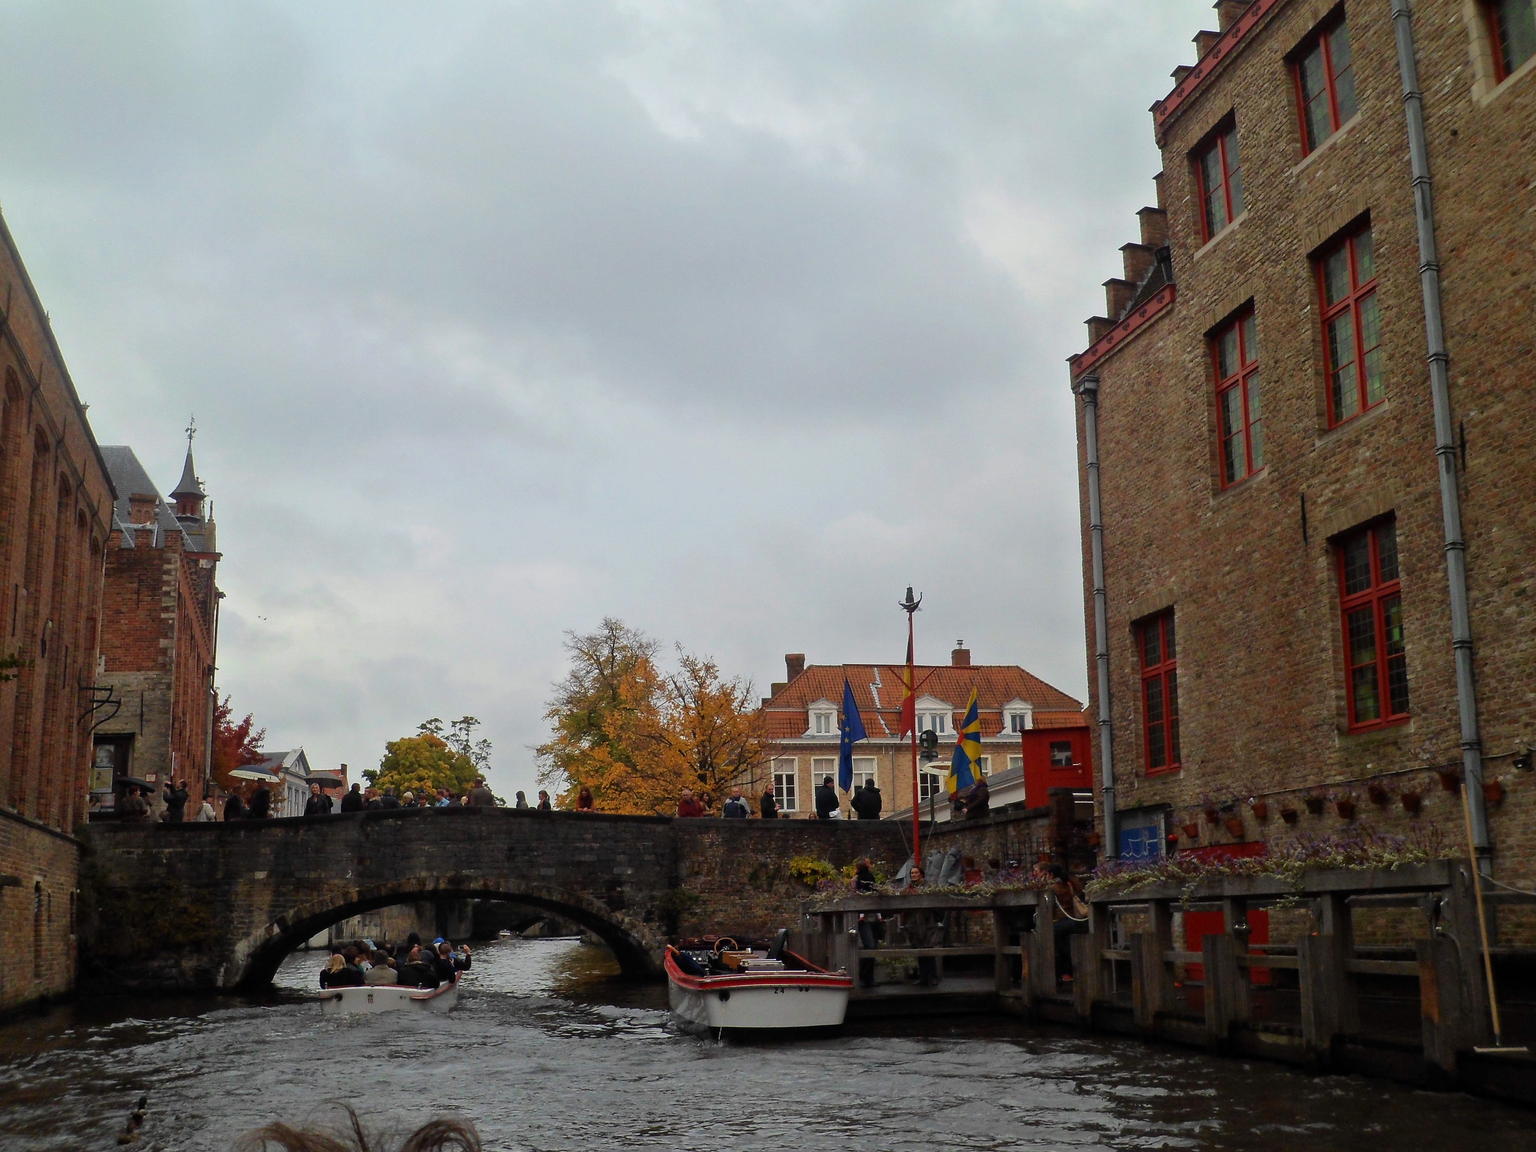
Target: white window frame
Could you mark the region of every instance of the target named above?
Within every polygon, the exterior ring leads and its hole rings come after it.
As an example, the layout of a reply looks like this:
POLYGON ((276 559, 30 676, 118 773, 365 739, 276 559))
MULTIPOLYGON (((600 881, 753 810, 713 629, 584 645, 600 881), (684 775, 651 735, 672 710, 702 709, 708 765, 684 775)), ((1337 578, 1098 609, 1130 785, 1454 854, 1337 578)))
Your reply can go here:
POLYGON ((942 799, 946 790, 944 780, 947 771, 943 772, 926 771, 920 770, 919 781, 919 798, 920 804, 926 803, 930 798, 936 797, 942 799))
POLYGON ((1006 703, 1002 709, 1002 727, 997 735, 1015 735, 1033 729, 1033 705, 1026 701, 1016 698, 1006 703))
POLYGON ((812 778, 810 782, 812 793, 825 777, 831 776, 836 782, 838 770, 838 757, 814 757, 811 762, 812 778))
POLYGON ((1016 754, 1008 756, 1007 768, 1010 772, 1016 769, 1022 771, 1024 759, 1022 755, 1016 754))
POLYGON ((1050 765, 1052 769, 1059 770, 1069 769, 1077 764, 1073 756, 1072 745, 1070 740, 1063 741, 1050 741, 1050 765), (1057 750, 1063 746, 1066 750, 1066 762, 1059 762, 1057 758, 1057 750))
POLYGON ((792 757, 782 757, 772 760, 772 776, 774 796, 780 810, 784 812, 798 812, 797 798, 798 760, 792 757))
POLYGON ((836 706, 830 701, 823 699, 811 704, 808 708, 808 725, 805 736, 828 737, 839 735, 836 706))
POLYGON ((877 757, 861 757, 855 756, 852 761, 853 769, 852 783, 855 790, 863 789, 867 781, 877 780, 877 757))
POLYGON ((950 704, 936 698, 925 696, 917 701, 915 707, 917 729, 919 733, 932 729, 941 739, 951 734, 954 709, 950 704))
POLYGON ((979 771, 979 776, 991 776, 990 763, 991 758, 988 754, 977 757, 974 767, 979 771))

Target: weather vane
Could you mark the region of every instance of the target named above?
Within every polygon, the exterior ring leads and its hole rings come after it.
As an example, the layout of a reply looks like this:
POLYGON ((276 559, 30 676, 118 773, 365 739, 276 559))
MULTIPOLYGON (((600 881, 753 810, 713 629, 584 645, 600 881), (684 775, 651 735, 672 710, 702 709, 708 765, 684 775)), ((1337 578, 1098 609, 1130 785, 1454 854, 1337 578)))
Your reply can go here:
POLYGON ((906 596, 904 601, 898 603, 899 608, 900 607, 910 615, 919 609, 921 601, 921 597, 914 597, 913 588, 909 585, 906 590, 906 596))
POLYGON ((185 430, 188 441, 189 452, 196 432, 195 413, 189 417, 189 423, 185 430))

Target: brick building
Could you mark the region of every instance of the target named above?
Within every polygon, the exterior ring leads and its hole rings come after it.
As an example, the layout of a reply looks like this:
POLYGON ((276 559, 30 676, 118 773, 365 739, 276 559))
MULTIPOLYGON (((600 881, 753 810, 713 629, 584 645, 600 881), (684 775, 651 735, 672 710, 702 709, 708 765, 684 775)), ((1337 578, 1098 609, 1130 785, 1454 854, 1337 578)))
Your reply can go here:
POLYGON ((1531 626, 1536 570, 1532 300, 1536 300, 1536 32, 1530 0, 1346 0, 1225 0, 1215 6, 1220 28, 1196 35, 1198 64, 1174 70, 1175 87, 1152 108, 1163 164, 1156 206, 1141 209, 1139 240, 1123 246, 1124 275, 1106 282, 1107 313, 1089 320, 1089 347, 1070 361, 1078 405, 1089 621, 1095 721, 1107 723, 1114 788, 1105 806, 1121 853, 1220 844, 1258 851, 1277 836, 1438 830, 1452 851, 1465 842, 1460 792, 1440 787, 1465 778, 1475 840, 1506 879, 1536 878, 1536 777, 1524 769, 1536 734, 1536 631, 1531 626), (1243 822, 1200 821, 1194 838, 1177 831, 1206 802, 1243 822))
POLYGON ((84 818, 103 559, 114 498, 106 469, 41 304, 7 228, 0 222, 0 505, 0 935, 7 943, 9 962, 0 966, 0 1010, 73 988, 75 952, 75 903, 80 849, 73 832, 84 818))
POLYGON ((159 784, 171 778, 188 780, 191 794, 189 816, 207 790, 212 734, 218 603, 215 524, 205 508, 206 496, 193 464, 190 437, 182 477, 166 503, 130 447, 106 446, 102 451, 118 494, 106 560, 98 683, 111 689, 119 708, 96 729, 93 756, 92 801, 95 812, 110 811, 115 797, 114 780, 129 775, 159 784))
MULTIPOLYGON (((1045 788, 1087 786, 1088 734, 1081 703, 1016 665, 972 665, 970 651, 962 646, 952 652, 951 665, 915 667, 917 727, 936 732, 940 754, 919 777, 920 800, 945 800, 944 779, 956 739, 957 725, 975 687, 982 729, 982 765, 999 808, 1015 792, 1014 803, 1045 804, 1045 788), (1031 787, 1027 801, 1020 786, 1028 776, 1031 787)), ((845 677, 851 686, 868 738, 854 744, 854 786, 861 787, 872 777, 883 794, 883 816, 912 810, 911 738, 900 736, 904 665, 806 665, 803 654, 785 656, 787 682, 774 684, 762 708, 775 755, 751 784, 755 799, 770 782, 782 812, 795 817, 814 815, 813 790, 824 776, 838 777, 839 719, 845 677)), ((947 819, 947 803, 936 803, 937 813, 947 819)))

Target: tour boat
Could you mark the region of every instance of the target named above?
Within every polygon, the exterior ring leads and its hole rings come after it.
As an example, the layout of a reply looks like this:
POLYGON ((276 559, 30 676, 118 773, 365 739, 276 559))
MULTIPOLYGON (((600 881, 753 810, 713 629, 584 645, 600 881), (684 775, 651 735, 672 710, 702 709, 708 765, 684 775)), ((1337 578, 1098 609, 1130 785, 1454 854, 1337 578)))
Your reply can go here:
POLYGON ((457 1003, 459 980, 456 974, 454 979, 434 989, 394 985, 348 986, 324 989, 318 995, 324 1012, 343 1014, 377 1013, 409 1008, 429 1009, 445 1013, 457 1003))
POLYGON ((668 945, 663 959, 669 985, 669 1003, 674 1021, 683 1031, 807 1029, 842 1025, 853 981, 845 971, 832 972, 811 963, 780 945, 766 951, 737 948, 734 941, 724 937, 711 949, 681 949, 668 945))

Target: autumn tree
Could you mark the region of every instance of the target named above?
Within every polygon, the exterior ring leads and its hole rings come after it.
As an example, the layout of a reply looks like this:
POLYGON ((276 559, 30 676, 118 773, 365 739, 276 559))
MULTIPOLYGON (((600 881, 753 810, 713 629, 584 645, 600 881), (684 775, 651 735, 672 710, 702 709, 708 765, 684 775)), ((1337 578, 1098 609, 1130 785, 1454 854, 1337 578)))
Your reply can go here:
MULTIPOLYGON (((435 795, 439 788, 447 788, 455 797, 468 792, 482 771, 470 753, 461 749, 466 743, 473 751, 472 730, 479 722, 472 717, 465 717, 449 727, 449 736, 459 741, 460 747, 453 746, 441 734, 442 722, 434 718, 420 725, 416 735, 388 742, 378 769, 365 770, 363 774, 371 785, 401 795, 408 791, 419 794, 435 795)), ((488 760, 490 743, 482 739, 484 757, 488 760)))
POLYGON ((233 721, 229 696, 227 694, 214 708, 211 756, 211 770, 215 781, 224 791, 234 791, 240 782, 229 774, 240 767, 261 762, 264 758, 259 748, 267 735, 265 729, 255 729, 252 715, 248 713, 238 722, 233 721))
POLYGON ((730 784, 746 780, 769 752, 750 681, 725 678, 713 660, 690 655, 678 647, 678 669, 665 673, 657 667, 655 643, 640 632, 610 617, 592 634, 567 633, 566 647, 572 658, 570 674, 556 686, 546 714, 554 729, 552 740, 538 748, 541 784, 559 792, 567 805, 581 787, 591 788, 598 810, 634 814, 671 814, 683 787, 703 791, 716 804, 730 784))

